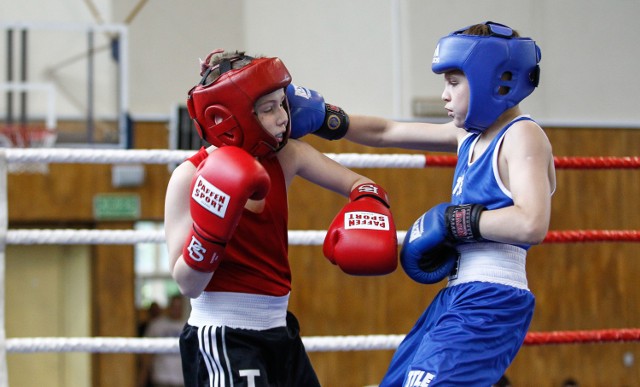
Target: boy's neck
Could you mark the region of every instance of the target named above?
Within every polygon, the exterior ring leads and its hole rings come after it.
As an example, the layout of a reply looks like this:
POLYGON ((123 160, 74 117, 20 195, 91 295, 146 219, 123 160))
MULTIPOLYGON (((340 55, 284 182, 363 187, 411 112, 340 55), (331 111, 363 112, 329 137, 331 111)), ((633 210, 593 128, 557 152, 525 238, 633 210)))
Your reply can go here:
POLYGON ((496 134, 510 122, 522 114, 518 104, 513 107, 502 113, 494 123, 482 133, 482 136, 486 138, 492 138, 496 134))

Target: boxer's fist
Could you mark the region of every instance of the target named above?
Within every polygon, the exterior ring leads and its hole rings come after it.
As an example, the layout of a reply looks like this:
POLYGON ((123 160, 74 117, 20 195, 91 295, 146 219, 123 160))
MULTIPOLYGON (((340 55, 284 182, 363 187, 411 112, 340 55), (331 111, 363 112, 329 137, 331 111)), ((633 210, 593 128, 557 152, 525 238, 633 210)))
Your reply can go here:
POLYGON ((406 234, 400 254, 401 265, 408 276, 417 282, 425 284, 437 283, 449 275, 456 263, 457 257, 457 252, 447 237, 444 214, 448 204, 442 203, 432 208, 415 221, 406 234))
POLYGON ((240 219, 244 207, 248 199, 260 200, 266 196, 270 187, 270 179, 264 167, 254 158, 245 151, 239 148, 231 146, 226 146, 214 150, 199 166, 192 180, 191 187, 190 210, 193 221, 193 228, 183 247, 183 259, 192 269, 204 272, 213 272, 220 263, 220 257, 228 241, 231 237, 240 219))
POLYGON ((332 263, 338 265, 345 273, 355 275, 383 275, 393 272, 397 266, 397 250, 398 246, 396 228, 389 208, 387 194, 379 185, 368 183, 355 187, 350 196, 350 201, 338 214, 334 219, 325 238, 323 246, 323 253, 332 263))
POLYGON ((314 90, 292 84, 289 84, 286 89, 286 93, 291 115, 291 133, 290 137, 296 139, 312 133, 326 139, 333 140, 341 138, 346 134, 349 124, 349 117, 342 109, 334 105, 325 103, 323 96, 314 90))
POLYGON ((447 203, 441 203, 428 211, 415 221, 411 228, 407 232, 400 255, 401 265, 408 276, 418 282, 428 284, 436 283, 448 276, 455 266, 458 255, 455 245, 462 242, 477 241, 482 240, 479 229, 480 214, 484 211, 485 207, 479 204, 467 205, 451 205, 447 203))

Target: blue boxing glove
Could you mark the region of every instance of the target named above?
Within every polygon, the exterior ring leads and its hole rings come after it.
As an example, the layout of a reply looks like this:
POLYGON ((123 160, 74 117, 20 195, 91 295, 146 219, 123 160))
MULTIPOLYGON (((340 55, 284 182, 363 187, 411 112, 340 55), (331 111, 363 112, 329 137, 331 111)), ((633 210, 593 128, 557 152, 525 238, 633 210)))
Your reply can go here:
POLYGON ((415 221, 406 234, 400 256, 401 265, 408 276, 417 282, 425 284, 432 284, 440 281, 450 274, 455 267, 458 255, 455 245, 461 242, 479 241, 483 240, 479 231, 479 221, 481 212, 485 210, 484 206, 478 204, 468 205, 452 205, 448 203, 441 203, 432 208, 415 221))
POLYGON ((291 115, 291 133, 290 137, 296 139, 312 133, 326 139, 333 140, 340 139, 346 134, 349 124, 349 117, 342 109, 334 105, 325 103, 323 96, 314 90, 292 84, 289 84, 286 89, 286 93, 291 115))

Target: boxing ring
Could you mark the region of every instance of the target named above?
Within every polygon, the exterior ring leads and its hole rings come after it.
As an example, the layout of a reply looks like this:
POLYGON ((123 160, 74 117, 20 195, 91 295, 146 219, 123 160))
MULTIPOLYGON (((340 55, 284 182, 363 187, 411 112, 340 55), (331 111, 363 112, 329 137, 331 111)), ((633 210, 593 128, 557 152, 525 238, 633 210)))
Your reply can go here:
MULTIPOLYGON (((108 353, 170 353, 179 351, 177 338, 76 337, 7 338, 5 330, 5 251, 7 245, 34 245, 113 244, 164 243, 163 231, 50 229, 8 229, 8 217, 7 178, 9 166, 13 164, 56 163, 113 164, 141 163, 146 164, 178 164, 195 151, 149 150, 43 149, 0 149, 0 387, 8 386, 6 353, 75 352, 108 353)), ((453 167, 456 162, 456 156, 436 156, 421 154, 367 154, 346 153, 326 155, 349 168, 404 168, 453 167)), ((585 343, 640 342, 640 328, 631 327, 623 329, 529 332, 526 337, 524 345, 539 345, 585 343)), ((392 350, 396 348, 404 335, 361 335, 357 336, 316 336, 302 337, 308 352, 392 350)), ((543 243, 640 242, 640 230, 566 230, 562 231, 549 231, 543 243)), ((640 157, 555 157, 556 169, 640 169, 640 157)), ((322 245, 326 230, 289 230, 289 245, 322 245)), ((398 230, 398 239, 401 243, 406 233, 398 230)))

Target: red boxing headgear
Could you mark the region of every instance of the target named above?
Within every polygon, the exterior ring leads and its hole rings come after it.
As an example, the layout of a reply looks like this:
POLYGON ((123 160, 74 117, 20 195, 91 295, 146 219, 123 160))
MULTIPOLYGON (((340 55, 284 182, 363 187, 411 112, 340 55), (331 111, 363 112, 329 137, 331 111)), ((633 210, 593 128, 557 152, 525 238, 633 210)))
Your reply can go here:
POLYGON ((261 124, 254 110, 255 103, 260 97, 291 84, 291 76, 280 58, 260 58, 254 59, 240 54, 237 58, 223 59, 219 66, 221 74, 212 84, 204 84, 208 74, 216 67, 210 68, 204 73, 203 81, 191 89, 188 94, 187 105, 189 113, 200 136, 206 141, 218 147, 229 145, 240 147, 256 157, 262 157, 278 151, 286 144, 291 130, 291 124, 289 119, 283 141, 279 143, 261 124), (237 69, 231 69, 231 62, 247 58, 253 60, 247 65, 237 69))

